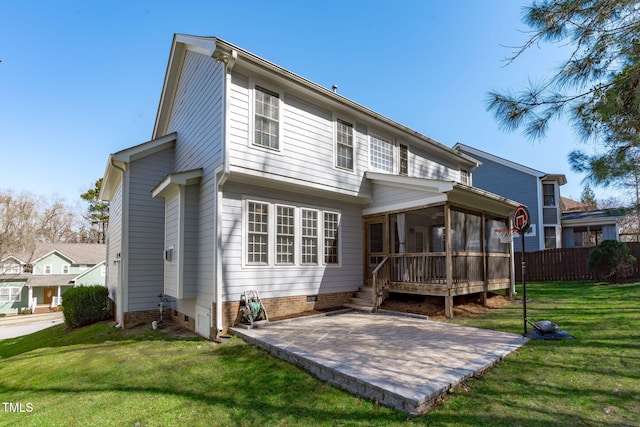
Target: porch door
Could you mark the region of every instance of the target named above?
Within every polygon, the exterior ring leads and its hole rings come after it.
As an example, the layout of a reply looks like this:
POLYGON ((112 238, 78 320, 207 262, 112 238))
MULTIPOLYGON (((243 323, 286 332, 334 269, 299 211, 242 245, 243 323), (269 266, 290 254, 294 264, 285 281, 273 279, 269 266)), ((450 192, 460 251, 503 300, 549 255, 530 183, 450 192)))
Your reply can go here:
POLYGON ((371 277, 373 271, 388 253, 387 247, 388 237, 388 230, 385 216, 365 218, 365 272, 366 276, 364 280, 366 284, 370 285, 371 277))
POLYGON ((43 290, 44 295, 43 300, 43 304, 51 304, 52 302, 53 297, 55 294, 55 288, 53 287, 45 287, 43 290))

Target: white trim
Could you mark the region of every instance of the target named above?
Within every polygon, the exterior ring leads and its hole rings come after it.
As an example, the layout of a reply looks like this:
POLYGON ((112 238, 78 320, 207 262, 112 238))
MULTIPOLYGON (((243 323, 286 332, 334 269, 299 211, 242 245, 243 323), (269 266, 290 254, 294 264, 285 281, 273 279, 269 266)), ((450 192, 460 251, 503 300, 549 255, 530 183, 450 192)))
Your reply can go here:
POLYGON ((474 156, 478 156, 486 158, 494 162, 510 168, 536 177, 541 178, 547 175, 543 172, 534 169, 514 162, 494 155, 489 153, 469 146, 461 143, 456 143, 453 148, 455 150, 460 150, 470 152, 474 156))
POLYGON ((21 301, 21 295, 23 287, 12 286, 6 287, 2 286, 4 287, 0 287, 0 303, 22 302, 21 301), (9 298, 5 300, 1 299, 2 298, 1 291, 6 290, 4 289, 8 290, 8 291, 5 296, 9 298))
POLYGON ((333 268, 342 266, 342 212, 336 209, 304 204, 288 201, 257 197, 250 195, 242 195, 242 225, 241 229, 242 259, 242 268, 275 268, 279 269, 324 267, 333 268), (267 240, 267 263, 248 263, 248 206, 251 202, 267 205, 268 212, 267 227, 268 231, 267 240), (294 245, 294 264, 277 264, 277 206, 282 206, 294 208, 294 245), (317 213, 317 233, 316 237, 317 245, 317 263, 302 263, 302 210, 309 210, 317 213), (328 264, 324 262, 324 213, 338 214, 338 262, 328 264))

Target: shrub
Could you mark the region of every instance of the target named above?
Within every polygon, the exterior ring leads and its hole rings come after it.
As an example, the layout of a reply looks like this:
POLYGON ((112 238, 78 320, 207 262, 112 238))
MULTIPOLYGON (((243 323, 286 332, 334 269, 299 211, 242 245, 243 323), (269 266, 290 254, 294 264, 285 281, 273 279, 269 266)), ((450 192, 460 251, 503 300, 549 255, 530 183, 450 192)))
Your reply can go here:
POLYGON ((78 287, 71 288, 64 293, 64 297, 62 310, 65 318, 65 323, 70 327, 77 327, 93 323, 110 318, 110 306, 108 297, 109 293, 107 287, 97 285, 96 286, 78 287))
POLYGON ((589 271, 595 274, 596 278, 613 281, 614 283, 620 279, 629 278, 633 273, 634 266, 637 261, 635 257, 630 254, 629 247, 624 243, 613 240, 604 240, 589 253, 588 262, 589 271))

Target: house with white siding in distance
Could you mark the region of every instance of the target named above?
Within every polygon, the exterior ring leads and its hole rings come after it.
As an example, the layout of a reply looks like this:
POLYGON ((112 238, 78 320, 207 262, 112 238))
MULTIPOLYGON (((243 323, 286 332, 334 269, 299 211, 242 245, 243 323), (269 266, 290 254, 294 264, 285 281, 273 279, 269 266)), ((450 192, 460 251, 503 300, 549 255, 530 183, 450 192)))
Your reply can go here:
POLYGON ((257 290, 271 318, 355 303, 375 310, 390 292, 443 296, 448 316, 452 316, 454 295, 510 289, 513 279, 511 246, 501 243, 494 230, 508 227, 516 202, 469 185, 477 161, 319 85, 218 38, 175 35, 172 45, 152 139, 109 155, 100 197, 110 202, 110 223, 107 247, 107 285, 116 310, 116 319, 123 327, 158 319, 160 299, 170 305, 170 316, 210 339, 237 322, 242 292, 257 290))

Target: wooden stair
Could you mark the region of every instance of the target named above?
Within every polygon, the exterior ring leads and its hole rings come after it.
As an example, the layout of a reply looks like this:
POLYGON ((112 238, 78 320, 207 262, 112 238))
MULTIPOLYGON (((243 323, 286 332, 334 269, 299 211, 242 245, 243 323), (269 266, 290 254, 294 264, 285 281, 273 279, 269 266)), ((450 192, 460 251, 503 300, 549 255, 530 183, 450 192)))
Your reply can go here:
POLYGON ((362 286, 358 290, 345 306, 352 309, 369 313, 374 311, 373 302, 373 290, 372 286, 362 286))

